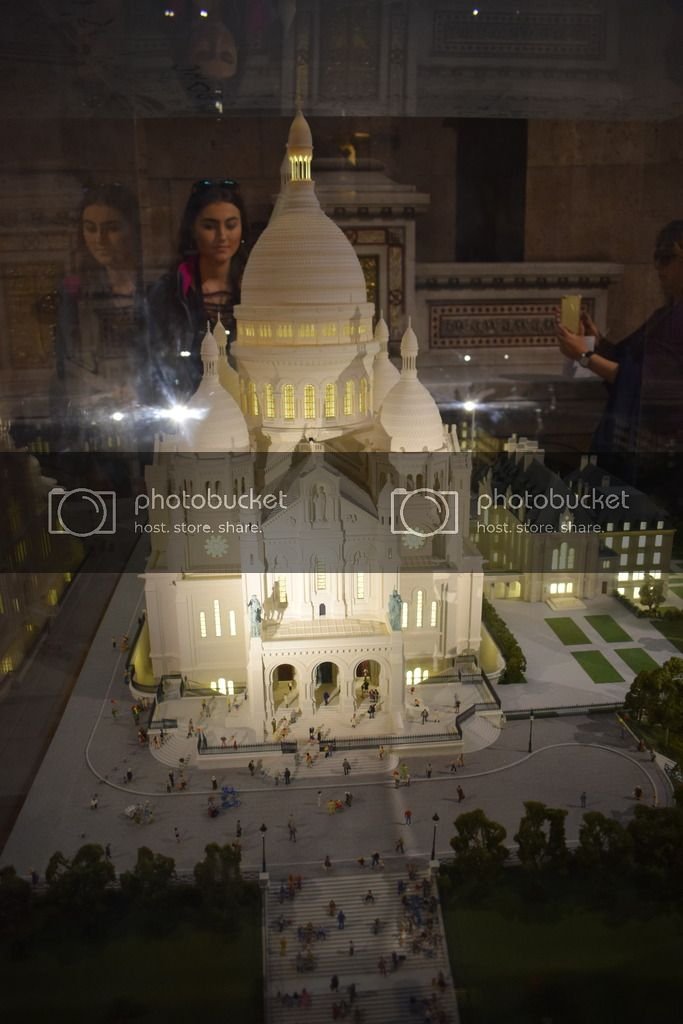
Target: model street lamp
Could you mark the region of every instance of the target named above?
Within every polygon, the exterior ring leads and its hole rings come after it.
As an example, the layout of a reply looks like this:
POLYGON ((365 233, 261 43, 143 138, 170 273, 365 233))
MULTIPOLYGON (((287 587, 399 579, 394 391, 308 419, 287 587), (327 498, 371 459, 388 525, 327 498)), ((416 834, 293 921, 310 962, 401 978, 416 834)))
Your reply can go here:
POLYGON ((438 813, 434 813, 432 817, 433 825, 433 837, 431 853, 431 859, 433 862, 436 858, 436 842, 437 826, 440 819, 438 813))
POLYGON ((529 729, 528 752, 529 754, 532 753, 533 732, 534 718, 534 712, 532 708, 529 715, 529 729))
POLYGON ((264 822, 259 828, 262 838, 262 873, 265 874, 267 870, 266 861, 266 837, 267 827, 264 822))

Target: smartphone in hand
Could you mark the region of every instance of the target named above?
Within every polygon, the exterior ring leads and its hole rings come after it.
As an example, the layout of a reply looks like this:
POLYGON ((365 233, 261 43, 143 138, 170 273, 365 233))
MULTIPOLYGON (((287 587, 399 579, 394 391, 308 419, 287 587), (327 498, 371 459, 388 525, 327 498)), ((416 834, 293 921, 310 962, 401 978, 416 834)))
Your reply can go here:
POLYGON ((560 322, 570 332, 576 334, 580 334, 581 303, 582 295, 566 295, 561 298, 560 322))

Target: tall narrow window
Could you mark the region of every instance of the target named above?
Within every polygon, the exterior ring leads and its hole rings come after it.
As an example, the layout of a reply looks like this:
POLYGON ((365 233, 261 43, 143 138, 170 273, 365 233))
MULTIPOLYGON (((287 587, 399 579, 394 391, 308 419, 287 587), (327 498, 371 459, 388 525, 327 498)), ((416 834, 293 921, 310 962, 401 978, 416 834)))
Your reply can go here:
POLYGON ((437 625, 438 613, 438 604, 435 600, 431 602, 430 621, 430 627, 434 629, 437 625))
POLYGON ((356 600, 362 600, 365 598, 365 574, 361 572, 357 572, 355 575, 355 584, 356 600))
POLYGON ((367 413, 368 401, 368 384, 367 380, 364 376, 360 381, 359 388, 359 412, 363 414, 367 413))
POLYGON ((276 595, 280 604, 284 604, 287 603, 287 585, 286 576, 276 577, 275 584, 276 595))
POLYGON ((408 613, 409 607, 407 602, 403 602, 401 608, 401 629, 407 629, 408 625, 408 613))
POLYGON ((336 407, 337 395, 336 384, 330 383, 325 386, 324 414, 326 419, 332 419, 336 417, 336 407))
POLYGON ((254 416, 258 416, 259 412, 259 408, 258 397, 255 382, 250 382, 248 386, 248 401, 249 413, 254 416))
POLYGON ((216 598, 213 602, 214 623, 215 635, 220 638, 222 635, 222 630, 220 608, 220 603, 216 598))
POLYGON ((295 409, 294 386, 291 384, 285 384, 282 388, 282 405, 283 419, 292 420, 295 418, 295 409))
POLYGON ((229 630, 230 636, 237 636, 236 619, 235 610, 230 610, 228 614, 229 624, 229 630))
POLYGON ((265 414, 266 418, 271 419, 275 417, 275 405, 274 390, 272 384, 267 383, 264 388, 264 398, 265 414))
POLYGON ((308 384, 304 386, 304 419, 314 419, 316 416, 316 408, 315 389, 314 385, 308 384))
POLYGON ((354 410, 355 394, 354 380, 350 379, 345 382, 344 389, 344 394, 343 411, 345 416, 349 416, 353 414, 354 410))
POLYGON ((199 612, 199 622, 200 634, 201 638, 207 638, 207 628, 206 615, 204 611, 199 612))
POLYGON ((417 628, 422 628, 423 624, 424 602, 424 591, 418 590, 416 594, 415 611, 415 624, 417 628))
POLYGON ((327 574, 324 562, 316 558, 315 569, 315 576, 316 590, 320 591, 327 589, 327 574))

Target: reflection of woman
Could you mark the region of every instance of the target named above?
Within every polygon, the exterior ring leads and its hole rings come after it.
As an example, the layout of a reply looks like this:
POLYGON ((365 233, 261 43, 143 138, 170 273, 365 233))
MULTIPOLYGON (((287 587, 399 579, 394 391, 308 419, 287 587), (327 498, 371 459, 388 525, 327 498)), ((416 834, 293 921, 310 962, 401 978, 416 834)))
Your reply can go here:
POLYGON ((154 286, 149 297, 149 307, 152 368, 159 402, 186 398, 196 390, 202 375, 200 348, 208 321, 214 327, 219 317, 232 338, 234 332, 233 308, 239 301, 241 279, 246 260, 247 219, 238 184, 233 180, 213 181, 205 179, 194 184, 181 221, 179 244, 179 260, 175 268, 154 286))
POLYGON ((135 198, 123 185, 105 184, 85 189, 78 216, 78 237, 74 271, 65 277, 59 292, 59 304, 55 345, 58 379, 65 383, 67 391, 89 396, 106 393, 116 401, 130 401, 134 396, 143 362, 144 325, 138 206, 135 198))

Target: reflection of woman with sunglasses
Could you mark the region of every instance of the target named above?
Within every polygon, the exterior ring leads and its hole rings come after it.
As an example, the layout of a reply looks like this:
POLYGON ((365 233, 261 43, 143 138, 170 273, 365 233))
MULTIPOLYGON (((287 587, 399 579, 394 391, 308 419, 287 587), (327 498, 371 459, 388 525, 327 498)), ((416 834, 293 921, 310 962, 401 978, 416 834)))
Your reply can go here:
POLYGON ((202 180, 194 184, 182 218, 179 236, 179 260, 175 268, 152 288, 149 298, 151 352, 157 401, 163 404, 187 398, 196 390, 202 375, 200 348, 208 321, 214 328, 219 316, 231 339, 234 335, 233 308, 239 301, 241 280, 246 260, 247 217, 237 182, 227 179, 222 181, 202 180))

